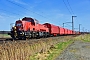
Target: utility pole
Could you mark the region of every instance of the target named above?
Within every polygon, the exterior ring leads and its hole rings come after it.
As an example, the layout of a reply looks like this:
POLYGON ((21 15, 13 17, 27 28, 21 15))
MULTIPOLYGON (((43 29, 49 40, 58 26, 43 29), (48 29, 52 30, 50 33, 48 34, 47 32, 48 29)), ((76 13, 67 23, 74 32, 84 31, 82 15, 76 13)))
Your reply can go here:
POLYGON ((73 18, 78 16, 72 16, 72 34, 74 30, 74 25, 73 18))
POLYGON ((64 22, 63 24, 63 29, 64 27, 64 22))
POLYGON ((82 24, 79 24, 79 33, 80 31, 80 25, 82 24))
POLYGON ((64 25, 68 23, 73 23, 71 22, 66 22, 64 23, 63 24, 63 28, 64 26, 64 25))

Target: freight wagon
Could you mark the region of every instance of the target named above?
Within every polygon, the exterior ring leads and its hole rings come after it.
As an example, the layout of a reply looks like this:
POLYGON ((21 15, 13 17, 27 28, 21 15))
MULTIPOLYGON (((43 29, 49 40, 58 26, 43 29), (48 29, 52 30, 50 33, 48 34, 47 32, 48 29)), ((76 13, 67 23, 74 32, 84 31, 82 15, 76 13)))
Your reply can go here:
POLYGON ((60 31, 59 27, 55 25, 48 23, 43 24, 48 27, 46 28, 50 29, 49 30, 50 35, 53 36, 58 36, 60 31))
MULTIPOLYGON (((40 24, 39 21, 33 18, 29 17, 25 17, 21 20, 17 20, 15 23, 15 24, 14 28, 13 26, 10 33, 8 34, 11 35, 12 38, 15 39, 23 39, 36 38, 45 37, 54 36, 65 35, 69 35, 76 34, 76 32, 68 29, 66 28, 60 27, 53 24, 48 23, 40 24)), ((80 34, 78 31, 77 34, 80 34)))

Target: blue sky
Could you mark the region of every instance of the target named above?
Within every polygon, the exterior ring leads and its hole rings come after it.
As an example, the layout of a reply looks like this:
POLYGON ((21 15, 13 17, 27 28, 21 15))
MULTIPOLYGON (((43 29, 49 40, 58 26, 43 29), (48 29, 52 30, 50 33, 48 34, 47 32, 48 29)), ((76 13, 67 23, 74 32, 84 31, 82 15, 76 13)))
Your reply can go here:
MULTIPOLYGON (((66 22, 70 22, 72 21, 71 18, 73 16, 78 16, 74 18, 74 28, 78 28, 79 24, 81 24, 81 31, 90 31, 90 27, 89 29, 90 23, 90 0, 0 0, 0 30, 10 30, 10 25, 11 23, 15 23, 16 20, 21 19, 26 16, 27 17, 32 17, 38 19, 36 20, 40 20, 38 21, 43 24, 43 23, 47 22, 60 26, 64 25, 62 24, 66 22), (69 5, 68 3, 69 1, 69 5), (68 10, 67 8, 68 6, 68 10)), ((71 29, 71 24, 69 23, 67 24, 65 24, 65 28, 67 28, 71 29)), ((78 32, 78 29, 74 29, 77 30, 78 32)))

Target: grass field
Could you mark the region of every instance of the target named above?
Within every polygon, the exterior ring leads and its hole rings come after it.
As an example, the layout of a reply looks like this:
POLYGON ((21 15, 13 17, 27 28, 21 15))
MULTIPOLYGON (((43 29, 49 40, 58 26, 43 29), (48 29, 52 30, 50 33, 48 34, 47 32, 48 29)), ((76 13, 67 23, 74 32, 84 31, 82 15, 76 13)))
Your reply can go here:
MULTIPOLYGON (((23 42, 14 41, 1 44, 0 45, 0 60, 41 60, 39 59, 43 60, 49 58, 47 57, 53 54, 53 50, 56 48, 58 50, 57 46, 58 47, 57 43, 58 45, 60 42, 64 42, 59 45, 63 45, 67 46, 67 43, 63 43, 65 42, 69 42, 69 40, 71 37, 62 38, 60 37, 52 37, 54 38, 49 38, 35 42, 34 41, 31 45, 29 41, 24 42, 22 43, 23 42)), ((51 60, 52 55, 50 58, 51 60)))
MULTIPOLYGON (((75 37, 68 36, 62 37, 58 37, 50 38, 42 40, 35 42, 34 41, 31 45, 29 41, 24 42, 24 43, 16 41, 14 41, 10 43, 11 42, 0 44, 0 60, 53 60, 61 53, 71 44, 76 40, 81 40, 86 42, 90 42, 90 34, 86 35, 82 35, 75 37)), ((9 37, 6 33, 4 36, 5 37, 9 37)), ((0 35, 1 37, 3 36, 1 35, 0 35)))
POLYGON ((56 48, 51 51, 53 52, 48 54, 50 54, 47 58, 46 60, 54 60, 59 54, 60 56, 60 52, 61 53, 74 41, 70 40, 66 42, 62 42, 55 45, 56 48))
POLYGON ((52 49, 48 49, 50 50, 44 53, 38 53, 31 57, 31 60, 53 60, 58 56, 70 45, 75 41, 78 40, 86 42, 90 42, 90 34, 86 34, 84 35, 80 35, 76 37, 72 38, 74 37, 67 37, 63 38, 68 41, 63 42, 60 42, 55 45, 54 45, 52 49))
POLYGON ((75 40, 80 40, 86 42, 90 42, 90 34, 83 34, 85 35, 81 35, 75 38, 75 40))
POLYGON ((74 43, 71 44, 68 48, 64 50, 65 51, 54 60, 90 60, 90 34, 84 34, 86 35, 82 35, 75 37, 74 43))
MULTIPOLYGON (((29 58, 32 60, 54 60, 59 54, 60 56, 60 52, 61 54, 72 42, 73 44, 73 40, 74 41, 72 37, 65 37, 64 40, 65 41, 59 42, 56 44, 51 46, 48 51, 47 51, 43 53, 37 53, 29 58)), ((60 38, 59 40, 61 40, 60 38)))
POLYGON ((6 34, 0 34, 0 38, 10 38, 10 35, 6 34))

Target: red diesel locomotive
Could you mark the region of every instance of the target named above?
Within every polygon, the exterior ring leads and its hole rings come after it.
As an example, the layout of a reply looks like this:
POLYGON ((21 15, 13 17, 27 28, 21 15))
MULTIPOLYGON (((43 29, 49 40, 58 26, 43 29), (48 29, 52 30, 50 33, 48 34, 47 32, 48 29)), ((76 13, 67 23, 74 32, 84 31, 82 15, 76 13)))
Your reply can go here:
POLYGON ((49 32, 48 28, 44 25, 43 24, 39 24, 38 20, 32 18, 26 17, 21 20, 17 20, 14 27, 12 27, 11 32, 10 34, 13 39, 20 39, 33 38, 45 37, 49 36, 49 32))
MULTIPOLYGON (((48 23, 41 24, 38 22, 39 21, 33 18, 28 17, 24 17, 22 20, 18 20, 15 22, 15 26, 13 28, 12 26, 11 33, 8 34, 11 35, 12 38, 15 39, 25 39, 29 38, 27 39, 31 38, 35 38, 46 37, 53 36, 64 35, 68 35, 75 34, 75 32, 74 30, 72 34, 72 30, 71 30, 61 27, 48 23)), ((78 33, 79 35, 79 32, 78 33)))

